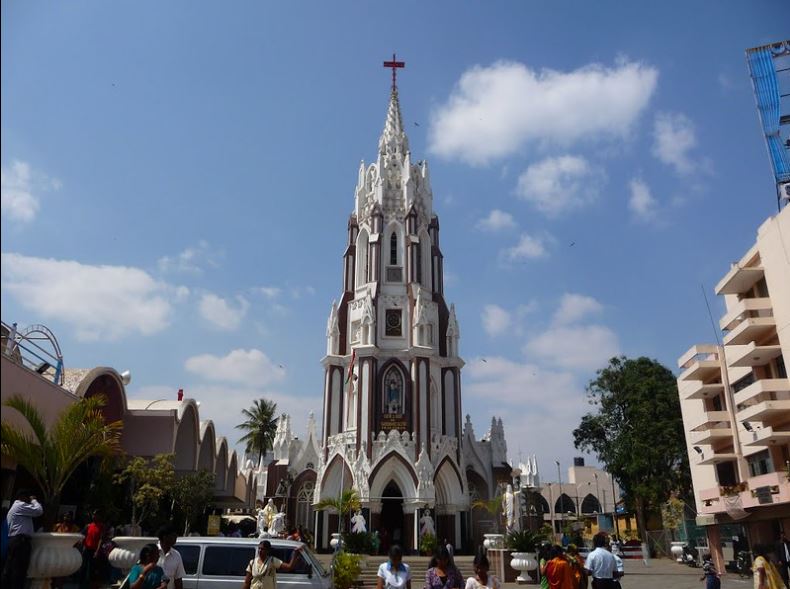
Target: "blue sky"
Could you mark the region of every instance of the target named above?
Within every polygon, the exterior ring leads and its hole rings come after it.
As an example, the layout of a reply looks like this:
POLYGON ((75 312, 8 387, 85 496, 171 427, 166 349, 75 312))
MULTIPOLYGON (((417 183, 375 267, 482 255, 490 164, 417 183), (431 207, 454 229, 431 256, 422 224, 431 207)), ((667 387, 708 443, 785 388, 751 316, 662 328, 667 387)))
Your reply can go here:
POLYGON ((547 480, 557 458, 566 466, 574 454, 570 433, 588 407, 583 386, 612 353, 654 356, 674 369, 676 358, 695 342, 713 339, 699 285, 710 289, 752 242, 759 224, 776 210, 774 192, 743 50, 788 37, 788 2, 495 2, 491 3, 235 2, 45 2, 10 0, 2 3, 2 318, 9 323, 45 323, 58 335, 68 367, 107 365, 133 372, 130 397, 171 399, 182 386, 230 438, 240 409, 262 394, 278 401, 300 430, 310 408, 320 414, 325 325, 331 301, 340 295, 343 250, 359 160, 373 160, 386 111, 390 74, 380 66, 395 50, 408 65, 399 77, 401 103, 414 160, 428 158, 447 271, 446 297, 456 304, 462 335, 464 406, 482 436, 492 414, 503 415, 511 454, 536 453, 547 480))

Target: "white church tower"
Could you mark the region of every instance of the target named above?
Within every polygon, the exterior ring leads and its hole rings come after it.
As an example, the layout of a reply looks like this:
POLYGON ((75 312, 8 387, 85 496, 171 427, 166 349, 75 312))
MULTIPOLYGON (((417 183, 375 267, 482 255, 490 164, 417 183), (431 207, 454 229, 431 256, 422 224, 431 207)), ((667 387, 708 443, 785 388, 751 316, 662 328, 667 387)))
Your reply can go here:
MULTIPOLYGON (((417 548, 418 523, 428 505, 440 540, 445 536, 459 547, 466 531, 469 500, 461 446, 462 426, 460 379, 464 361, 458 356, 460 332, 454 308, 445 303, 438 217, 435 213, 427 161, 412 162, 394 78, 385 123, 378 145, 378 154, 373 164, 360 164, 343 265, 343 291, 338 303, 333 301, 327 325, 327 353, 322 362, 324 367, 323 446, 317 474, 315 500, 337 496, 341 489, 355 488, 361 498, 369 529, 385 529, 407 550, 417 548)), ((337 531, 337 517, 321 512, 316 517, 316 537, 319 545, 325 545, 330 533, 337 531)))

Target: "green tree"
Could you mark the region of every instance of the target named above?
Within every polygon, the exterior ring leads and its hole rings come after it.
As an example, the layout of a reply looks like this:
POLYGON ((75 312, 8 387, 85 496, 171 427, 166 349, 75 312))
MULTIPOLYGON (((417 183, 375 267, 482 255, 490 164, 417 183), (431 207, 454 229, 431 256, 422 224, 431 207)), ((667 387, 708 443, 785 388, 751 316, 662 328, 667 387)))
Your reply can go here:
POLYGON ((42 415, 34 405, 18 394, 6 400, 5 405, 21 414, 27 424, 27 428, 18 428, 6 422, 2 421, 1 442, 2 453, 12 458, 32 476, 41 491, 41 497, 45 511, 43 523, 46 530, 53 526, 60 504, 60 495, 66 483, 77 467, 90 458, 109 456, 120 452, 120 435, 123 422, 117 421, 106 423, 101 410, 105 402, 104 396, 97 396, 75 402, 62 411, 55 422, 49 428, 45 423, 42 415))
POLYGON ((254 401, 253 405, 248 409, 242 409, 242 415, 247 419, 235 427, 245 432, 238 442, 245 444, 245 453, 256 455, 260 458, 272 447, 277 427, 277 417, 275 417, 277 406, 275 402, 262 398, 254 401))
POLYGON ((345 521, 350 513, 355 512, 361 509, 361 503, 356 490, 351 489, 342 492, 340 496, 323 499, 314 506, 317 511, 332 510, 336 512, 340 515, 341 527, 345 529, 345 521))
POLYGON ((215 475, 207 470, 200 471, 182 476, 176 480, 173 490, 173 496, 175 503, 184 515, 185 521, 184 536, 189 533, 191 527, 211 502, 214 495, 215 475))
POLYGON ((676 496, 672 495, 666 502, 661 505, 661 510, 662 522, 665 528, 671 530, 672 536, 672 540, 675 540, 675 534, 679 527, 683 524, 685 517, 685 503, 676 496))
POLYGON ((115 476, 115 483, 120 484, 128 483, 132 506, 131 523, 136 526, 143 524, 158 512, 164 498, 173 492, 175 484, 175 472, 172 454, 161 454, 156 456, 151 460, 141 457, 135 457, 130 460, 122 471, 115 476))
POLYGON ((634 506, 642 539, 646 542, 645 515, 649 508, 657 509, 674 492, 686 497, 690 489, 690 475, 676 380, 672 372, 657 361, 644 357, 633 359, 618 357, 611 359, 608 366, 598 371, 596 378, 587 385, 588 400, 598 411, 583 416, 579 427, 573 431, 574 443, 577 449, 591 451, 619 483, 634 506))
POLYGON ((499 534, 501 527, 501 517, 500 517, 502 510, 502 495, 498 495, 495 497, 487 500, 479 499, 475 501, 471 504, 472 509, 480 509, 485 511, 494 517, 496 524, 496 530, 499 534))

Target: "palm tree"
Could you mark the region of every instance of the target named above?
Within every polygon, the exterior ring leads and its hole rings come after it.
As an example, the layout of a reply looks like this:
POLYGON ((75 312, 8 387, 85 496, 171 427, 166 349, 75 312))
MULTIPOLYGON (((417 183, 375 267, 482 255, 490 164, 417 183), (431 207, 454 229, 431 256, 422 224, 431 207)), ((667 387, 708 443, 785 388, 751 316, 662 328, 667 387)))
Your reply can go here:
POLYGON ((274 402, 262 398, 254 401, 252 407, 242 410, 242 414, 247 420, 235 427, 245 432, 238 442, 245 444, 245 451, 249 454, 257 454, 260 460, 272 446, 277 428, 277 417, 275 417, 277 406, 274 402))
POLYGON ((315 505, 315 509, 319 511, 330 509, 335 510, 339 515, 344 529, 345 525, 345 520, 348 515, 361 509, 361 503, 356 490, 352 489, 341 492, 341 496, 322 499, 315 505))
POLYGON ((486 500, 481 499, 474 501, 471 505, 473 509, 481 509, 492 515, 495 518, 497 533, 500 529, 500 516, 502 509, 502 495, 497 495, 496 497, 486 500))
POLYGON ((26 469, 41 490, 44 509, 44 526, 47 530, 54 522, 60 503, 60 495, 68 479, 81 464, 93 457, 106 457, 120 452, 120 435, 123 424, 120 420, 106 424, 101 409, 105 403, 104 397, 99 395, 86 399, 82 399, 66 408, 51 427, 47 427, 41 414, 35 406, 20 395, 14 395, 6 401, 5 405, 21 414, 29 427, 18 428, 4 421, 1 426, 1 451, 26 469))

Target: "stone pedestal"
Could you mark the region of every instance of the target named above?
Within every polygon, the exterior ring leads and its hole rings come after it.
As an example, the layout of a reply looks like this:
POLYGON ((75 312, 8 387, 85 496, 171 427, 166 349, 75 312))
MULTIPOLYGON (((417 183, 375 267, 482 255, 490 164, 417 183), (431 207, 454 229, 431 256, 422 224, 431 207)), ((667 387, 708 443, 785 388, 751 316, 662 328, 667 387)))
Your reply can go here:
POLYGON ((27 573, 27 577, 31 579, 31 587, 35 589, 49 589, 52 578, 68 576, 80 569, 82 561, 81 553, 73 546, 84 537, 80 534, 48 533, 34 533, 31 538, 32 542, 32 551, 27 573))
POLYGON ((511 556, 510 551, 502 548, 492 548, 487 551, 490 567, 490 571, 498 577, 503 583, 512 583, 516 581, 517 571, 510 566, 511 556))

